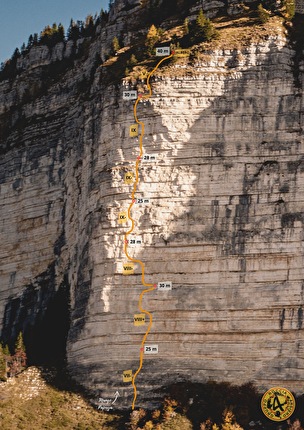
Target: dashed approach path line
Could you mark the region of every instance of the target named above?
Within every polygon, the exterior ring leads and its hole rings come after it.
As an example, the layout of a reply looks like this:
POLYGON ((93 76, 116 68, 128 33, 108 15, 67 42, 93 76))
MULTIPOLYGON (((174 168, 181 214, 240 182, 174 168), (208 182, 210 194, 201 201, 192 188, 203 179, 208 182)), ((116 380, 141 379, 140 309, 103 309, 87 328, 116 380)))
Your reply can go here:
POLYGON ((142 307, 142 301, 145 294, 155 290, 156 286, 155 284, 145 282, 145 265, 141 260, 135 259, 128 254, 128 236, 134 231, 135 222, 131 215, 131 210, 135 202, 135 194, 137 190, 137 186, 139 181, 139 175, 138 170, 142 155, 143 155, 143 139, 145 131, 145 127, 144 123, 138 119, 137 113, 137 109, 139 101, 149 99, 152 95, 152 90, 150 82, 151 77, 163 62, 172 57, 174 53, 161 59, 150 73, 148 74, 146 83, 148 90, 148 94, 139 94, 134 105, 134 118, 137 124, 141 126, 141 131, 139 137, 139 155, 137 158, 135 166, 135 179, 131 197, 132 197, 132 201, 128 209, 128 217, 131 221, 131 228, 124 234, 124 251, 127 258, 134 263, 138 263, 141 267, 141 280, 143 287, 149 287, 142 291, 139 297, 138 307, 140 311, 149 317, 149 322, 148 327, 144 335, 141 343, 139 361, 139 366, 132 379, 132 384, 134 391, 132 406, 132 410, 134 410, 137 397, 136 379, 142 368, 143 362, 145 342, 153 324, 153 315, 142 307))

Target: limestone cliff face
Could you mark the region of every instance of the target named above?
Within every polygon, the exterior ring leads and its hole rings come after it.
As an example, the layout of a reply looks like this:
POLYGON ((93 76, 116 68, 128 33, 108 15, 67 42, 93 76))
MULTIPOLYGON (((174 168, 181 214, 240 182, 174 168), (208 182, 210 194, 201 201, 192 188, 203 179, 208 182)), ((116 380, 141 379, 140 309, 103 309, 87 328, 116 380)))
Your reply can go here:
MULTIPOLYGON (((148 101, 139 103, 138 116, 145 124, 144 152, 157 155, 157 162, 141 165, 137 196, 151 199, 149 205, 135 205, 131 211, 136 221, 136 235, 142 236, 142 247, 130 249, 130 253, 146 263, 146 282, 172 281, 172 292, 156 291, 145 297, 143 305, 153 313, 154 321, 147 343, 158 344, 159 354, 145 357, 143 369, 138 377, 139 405, 152 406, 158 397, 151 390, 175 381, 228 381, 236 383, 254 381, 261 390, 275 384, 283 385, 298 392, 302 391, 304 375, 303 338, 304 275, 303 271, 304 165, 302 69, 295 71, 294 50, 281 35, 238 50, 216 50, 189 64, 171 64, 170 73, 159 72, 153 80, 153 97, 148 101)), ((122 382, 122 372, 127 369, 137 370, 140 344, 145 327, 134 327, 133 320, 141 290, 140 269, 137 265, 133 276, 122 276, 124 226, 118 224, 118 214, 129 206, 131 187, 123 183, 124 172, 133 170, 138 151, 138 140, 129 137, 129 125, 133 123, 133 102, 122 101, 122 92, 129 84, 109 85, 104 70, 94 60, 104 47, 98 37, 85 59, 75 60, 57 75, 42 84, 43 65, 32 64, 12 82, 2 82, 0 89, 2 119, 0 184, 1 242, 0 326, 3 339, 10 340, 22 328, 28 341, 34 342, 38 327, 62 290, 70 294, 70 324, 67 347, 68 366, 76 379, 96 394, 111 395, 118 389, 121 394, 117 407, 130 407, 133 391, 131 386, 122 382)), ((57 54, 60 58, 65 56, 58 46, 57 54)))

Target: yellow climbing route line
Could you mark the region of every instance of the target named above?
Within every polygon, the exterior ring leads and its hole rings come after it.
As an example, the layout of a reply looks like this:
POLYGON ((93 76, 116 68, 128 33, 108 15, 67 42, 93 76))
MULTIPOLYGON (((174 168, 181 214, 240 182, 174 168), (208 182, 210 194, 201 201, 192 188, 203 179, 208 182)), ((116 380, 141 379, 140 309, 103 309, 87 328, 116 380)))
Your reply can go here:
POLYGON ((142 301, 145 294, 156 289, 155 288, 154 284, 148 283, 145 282, 145 265, 142 261, 129 256, 127 248, 128 242, 127 237, 133 232, 134 228, 135 222, 131 215, 131 210, 135 200, 135 195, 139 179, 138 169, 143 152, 143 138, 145 130, 144 122, 140 121, 137 116, 137 107, 140 100, 149 99, 152 95, 152 90, 150 82, 150 78, 164 61, 172 57, 174 53, 161 59, 154 68, 148 75, 146 83, 148 90, 148 94, 138 96, 134 105, 134 118, 137 124, 141 125, 141 130, 139 138, 139 155, 136 161, 135 168, 135 179, 132 194, 132 201, 128 209, 128 217, 131 221, 131 228, 124 234, 124 251, 127 258, 131 261, 140 264, 141 268, 141 281, 143 286, 148 288, 142 291, 139 297, 138 307, 140 311, 149 317, 149 322, 148 327, 143 337, 141 344, 139 362, 139 366, 134 375, 132 380, 132 384, 134 391, 132 406, 134 410, 137 396, 136 378, 140 372, 143 364, 144 346, 148 335, 151 329, 153 321, 153 317, 150 312, 142 308, 142 301))

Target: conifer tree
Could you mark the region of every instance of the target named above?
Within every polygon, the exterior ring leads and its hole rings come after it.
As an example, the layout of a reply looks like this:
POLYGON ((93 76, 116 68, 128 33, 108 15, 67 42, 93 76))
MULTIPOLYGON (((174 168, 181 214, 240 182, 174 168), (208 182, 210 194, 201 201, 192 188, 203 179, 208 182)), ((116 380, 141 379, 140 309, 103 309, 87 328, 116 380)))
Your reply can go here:
POLYGON ((34 33, 33 40, 33 44, 34 46, 38 45, 39 41, 38 33, 34 33))
POLYGON ((33 43, 34 39, 32 33, 29 37, 27 47, 27 49, 30 49, 33 45, 33 43))
POLYGON ((4 354, 2 345, 0 343, 0 381, 6 381, 7 377, 7 370, 6 359, 4 354))
POLYGON ((207 20, 207 19, 204 14, 202 9, 200 9, 199 13, 196 19, 196 24, 198 28, 202 28, 206 22, 207 20))
POLYGON ((135 55, 133 53, 127 63, 127 64, 131 66, 135 66, 138 62, 138 61, 135 55))
POLYGON ((3 349, 2 349, 5 362, 6 371, 6 375, 7 377, 10 370, 11 356, 11 354, 8 345, 4 345, 3 349))
POLYGON ((60 41, 64 41, 65 37, 65 31, 63 25, 60 23, 59 22, 58 29, 58 37, 60 41))
POLYGON ((264 8, 263 8, 262 4, 259 4, 258 7, 258 17, 259 21, 261 24, 265 24, 270 18, 270 12, 264 8))
POLYGON ((13 62, 18 59, 21 55, 21 54, 18 48, 16 48, 13 54, 12 59, 13 62))
POLYGON ((6 345, 8 344, 4 345, 3 350, 4 355, 8 357, 10 357, 11 353, 10 355, 10 351, 8 345, 6 345))
POLYGON ((211 21, 207 18, 205 16, 202 9, 201 8, 195 22, 191 25, 189 33, 190 33, 190 41, 193 43, 197 43, 207 41, 209 41, 217 37, 218 33, 211 21))
POLYGON ((40 34, 40 41, 39 39, 40 44, 45 45, 50 45, 51 43, 52 37, 54 32, 53 27, 52 29, 49 25, 47 26, 46 26, 40 34))
POLYGON ((189 22, 188 18, 185 18, 183 26, 183 33, 184 35, 188 35, 189 33, 189 22))
POLYGON ((112 41, 112 46, 114 54, 115 53, 120 49, 120 46, 118 38, 115 36, 112 41))
POLYGON ((15 353, 12 358, 10 366, 10 372, 11 376, 14 376, 22 371, 26 366, 27 357, 26 355, 25 346, 23 340, 22 332, 20 332, 17 338, 15 345, 15 353))
POLYGON ((100 17, 100 21, 101 25, 103 25, 108 21, 108 17, 109 13, 105 11, 102 9, 101 8, 99 19, 100 17))
POLYGON ((151 56, 153 53, 154 45, 156 44, 159 39, 159 32, 157 28, 156 28, 154 24, 152 24, 147 34, 145 44, 146 45, 148 49, 148 52, 151 56))
POLYGON ((68 41, 69 40, 74 40, 74 41, 78 40, 80 36, 80 32, 78 23, 75 23, 73 19, 71 19, 69 28, 67 34, 68 41))
POLYGON ((25 346, 24 344, 22 332, 19 332, 15 345, 15 352, 20 351, 26 352, 25 351, 25 346))
POLYGON ((286 11, 287 17, 288 19, 292 19, 294 17, 295 13, 295 1, 293 0, 285 0, 284 3, 286 11))
POLYGON ((94 34, 95 29, 94 24, 94 19, 92 15, 88 15, 86 18, 85 24, 83 26, 83 32, 85 37, 92 37, 94 34))

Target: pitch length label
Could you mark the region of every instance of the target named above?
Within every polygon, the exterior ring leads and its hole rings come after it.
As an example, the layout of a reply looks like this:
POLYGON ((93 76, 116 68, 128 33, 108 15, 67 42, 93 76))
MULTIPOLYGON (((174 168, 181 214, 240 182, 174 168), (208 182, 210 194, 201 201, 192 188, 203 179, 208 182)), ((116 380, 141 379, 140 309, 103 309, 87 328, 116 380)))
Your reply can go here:
POLYGON ((144 348, 144 354, 158 354, 158 345, 145 345, 144 348))
POLYGON ((142 244, 142 240, 140 236, 129 236, 128 241, 128 245, 132 247, 141 246, 142 244))
POLYGON ((157 155, 155 154, 144 154, 142 158, 142 162, 153 162, 157 161, 157 155))
POLYGON ((123 91, 123 100, 136 100, 138 96, 136 90, 132 90, 128 91, 123 91))
POLYGON ((156 56, 166 56, 170 55, 170 47, 157 47, 156 50, 156 56))
POLYGON ((137 198, 135 203, 138 204, 148 204, 150 203, 150 199, 146 198, 137 198))
POLYGON ((166 291, 171 290, 172 290, 172 282, 170 281, 164 281, 162 282, 158 282, 157 286, 158 290, 166 291))

